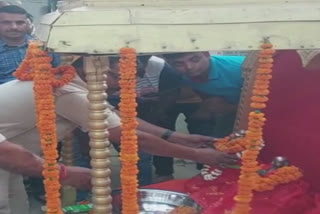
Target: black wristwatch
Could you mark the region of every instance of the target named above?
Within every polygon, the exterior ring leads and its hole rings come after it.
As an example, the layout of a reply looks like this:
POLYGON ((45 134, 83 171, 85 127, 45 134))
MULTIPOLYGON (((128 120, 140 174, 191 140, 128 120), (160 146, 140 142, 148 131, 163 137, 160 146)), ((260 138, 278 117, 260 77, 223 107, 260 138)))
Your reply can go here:
POLYGON ((170 130, 168 130, 162 134, 161 137, 162 139, 166 140, 170 139, 169 138, 174 132, 170 130))

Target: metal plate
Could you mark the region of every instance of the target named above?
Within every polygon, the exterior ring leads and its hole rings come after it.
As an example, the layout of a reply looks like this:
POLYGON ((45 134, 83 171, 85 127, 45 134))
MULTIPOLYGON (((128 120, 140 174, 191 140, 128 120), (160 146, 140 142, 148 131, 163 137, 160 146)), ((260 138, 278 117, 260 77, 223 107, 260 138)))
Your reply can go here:
MULTIPOLYGON (((140 209, 139 214, 167 214, 175 208, 178 207, 186 206, 196 209, 196 214, 200 214, 201 208, 193 199, 191 199, 188 195, 176 192, 154 189, 139 189, 139 205, 140 209)), ((113 214, 120 214, 121 203, 119 199, 119 192, 115 193, 114 194, 113 207, 114 209, 113 214)))

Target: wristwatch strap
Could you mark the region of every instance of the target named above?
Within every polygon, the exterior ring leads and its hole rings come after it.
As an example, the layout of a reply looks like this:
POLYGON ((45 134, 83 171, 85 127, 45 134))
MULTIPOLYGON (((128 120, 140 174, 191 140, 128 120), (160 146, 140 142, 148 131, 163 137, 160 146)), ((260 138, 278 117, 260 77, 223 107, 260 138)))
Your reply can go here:
POLYGON ((163 140, 168 140, 169 138, 174 132, 170 130, 168 130, 162 134, 161 137, 163 140))

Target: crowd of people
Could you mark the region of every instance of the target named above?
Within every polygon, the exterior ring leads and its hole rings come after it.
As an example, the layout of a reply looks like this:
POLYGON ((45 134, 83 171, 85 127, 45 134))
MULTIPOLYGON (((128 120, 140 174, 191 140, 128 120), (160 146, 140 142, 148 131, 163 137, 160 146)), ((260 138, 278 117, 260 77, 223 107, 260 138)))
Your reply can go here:
MULTIPOLYGON (((239 101, 242 84, 241 64, 244 60, 244 56, 213 56, 208 52, 196 52, 194 53, 174 53, 157 56, 146 55, 138 57, 137 76, 137 93, 139 125, 138 129, 139 153, 139 182, 142 186, 157 182, 173 179, 173 158, 178 158, 192 160, 200 164, 219 165, 236 163, 238 157, 220 152, 211 147, 216 138, 223 137, 231 133, 239 101), (176 121, 179 114, 185 114, 189 134, 175 132, 176 121), (152 163, 155 167, 157 177, 152 179, 152 163)), ((12 74, 17 68, 25 56, 29 41, 34 39, 32 23, 32 16, 20 6, 0 2, 0 110, 0 214, 16 214, 27 213, 28 208, 27 197, 23 183, 23 176, 41 177, 42 165, 39 137, 37 132, 35 120, 32 82, 15 80, 12 74)), ((65 135, 74 130, 74 136, 75 153, 81 154, 80 160, 85 155, 89 160, 88 127, 88 107, 87 92, 83 67, 83 60, 80 56, 73 64, 77 71, 78 75, 71 83, 55 90, 58 141, 61 141, 65 135)), ((117 57, 110 57, 105 69, 108 76, 108 101, 113 107, 107 110, 110 135, 109 139, 118 151, 120 142, 120 121, 117 110, 117 106, 119 102, 119 69, 117 57)), ((90 189, 90 168, 71 166, 66 168, 67 176, 60 180, 62 184, 74 186, 78 189, 90 189)), ((53 67, 59 66, 60 62, 58 54, 51 54, 53 67)))

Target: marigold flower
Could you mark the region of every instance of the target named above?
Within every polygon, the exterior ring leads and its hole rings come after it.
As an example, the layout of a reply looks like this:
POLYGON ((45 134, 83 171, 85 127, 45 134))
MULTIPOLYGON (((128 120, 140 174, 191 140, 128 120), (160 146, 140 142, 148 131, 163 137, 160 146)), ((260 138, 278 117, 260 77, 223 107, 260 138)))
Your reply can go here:
POLYGON ((43 172, 44 180, 47 214, 62 214, 60 199, 60 194, 59 171, 57 163, 58 154, 57 149, 56 125, 55 120, 56 117, 53 92, 53 88, 63 86, 72 80, 75 75, 75 71, 73 67, 69 66, 63 66, 53 69, 52 68, 50 63, 52 60, 45 51, 40 50, 39 43, 31 42, 28 47, 25 58, 13 75, 18 79, 24 81, 34 80, 35 110, 37 120, 36 124, 39 131, 41 146, 44 156, 43 172), (55 74, 59 74, 60 75, 59 79, 56 79, 55 74))

